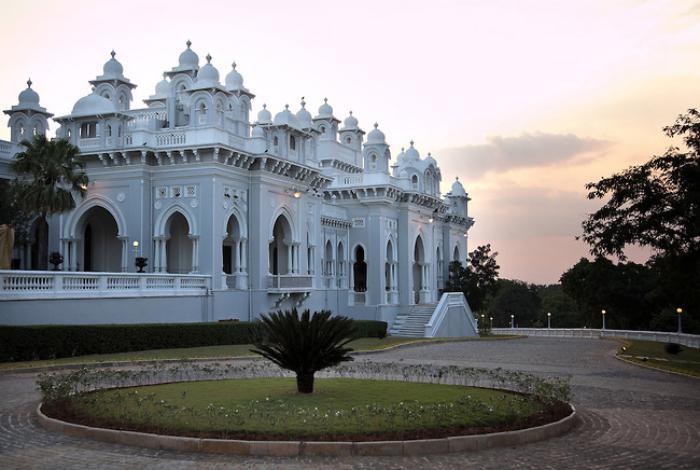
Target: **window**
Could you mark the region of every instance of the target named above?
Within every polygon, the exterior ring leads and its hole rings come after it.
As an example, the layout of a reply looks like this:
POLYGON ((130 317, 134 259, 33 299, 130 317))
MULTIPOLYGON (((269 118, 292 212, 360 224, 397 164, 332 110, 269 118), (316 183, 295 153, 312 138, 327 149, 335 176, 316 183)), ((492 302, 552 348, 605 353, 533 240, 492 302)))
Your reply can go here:
POLYGON ((291 150, 296 150, 296 140, 294 136, 290 136, 289 145, 291 150))
POLYGON ((320 128, 320 132, 323 134, 325 134, 326 130, 325 126, 321 126, 320 128))
POLYGON ((112 127, 113 126, 109 125, 107 127, 107 136, 110 137, 112 136, 112 127))
POLYGON ((97 122, 86 122, 81 125, 80 132, 80 138, 82 139, 89 138, 93 138, 97 137, 97 122))
POLYGON ((207 120, 207 109, 205 103, 201 102, 199 106, 198 111, 199 112, 199 116, 198 120, 199 124, 206 124, 207 120))
POLYGON ((346 143, 349 144, 353 143, 352 142, 352 139, 349 137, 346 138, 346 143))
POLYGON ((274 136, 273 139, 273 144, 276 148, 279 144, 279 141, 277 136, 274 136))
POLYGON ((417 190, 418 188, 418 179, 417 175, 413 175, 411 179, 412 185, 412 189, 417 190))

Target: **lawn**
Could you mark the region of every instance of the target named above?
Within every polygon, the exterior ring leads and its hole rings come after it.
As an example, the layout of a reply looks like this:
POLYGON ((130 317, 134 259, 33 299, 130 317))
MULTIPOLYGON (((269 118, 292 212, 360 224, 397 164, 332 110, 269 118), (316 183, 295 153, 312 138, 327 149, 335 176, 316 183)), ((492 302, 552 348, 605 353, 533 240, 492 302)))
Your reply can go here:
POLYGON ((700 376, 700 349, 683 346, 681 352, 675 355, 667 353, 664 348, 666 343, 646 341, 631 340, 625 342, 624 347, 619 350, 618 354, 626 359, 642 364, 667 370, 696 376, 700 376))
POLYGON ((404 438, 430 435, 442 431, 466 430, 471 433, 480 428, 492 428, 520 421, 525 422, 531 415, 544 411, 544 405, 529 397, 501 391, 470 387, 406 382, 350 379, 317 379, 314 394, 298 394, 293 378, 259 378, 215 381, 186 382, 120 389, 104 390, 75 397, 64 411, 58 411, 59 416, 92 425, 183 435, 225 438, 291 439, 298 438, 311 439, 404 438))
MULTIPOLYGON (((0 370, 49 367, 53 366, 87 364, 105 362, 118 362, 160 360, 203 359, 207 358, 222 359, 235 357, 254 356, 250 351, 251 345, 224 345, 187 348, 160 349, 107 354, 78 356, 57 359, 0 363, 0 370)), ((403 344, 431 341, 452 341, 464 339, 441 339, 419 338, 386 337, 381 339, 377 338, 360 338, 351 342, 350 347, 357 351, 375 351, 393 347, 403 344)), ((472 338, 477 339, 490 340, 512 338, 508 336, 490 336, 482 338, 472 338)))

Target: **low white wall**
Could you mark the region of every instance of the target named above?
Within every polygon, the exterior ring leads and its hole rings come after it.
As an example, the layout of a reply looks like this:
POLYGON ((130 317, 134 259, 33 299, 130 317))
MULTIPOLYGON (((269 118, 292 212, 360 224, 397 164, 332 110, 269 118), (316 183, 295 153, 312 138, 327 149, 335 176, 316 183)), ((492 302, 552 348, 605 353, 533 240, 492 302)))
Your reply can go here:
POLYGON ((676 343, 687 346, 696 348, 700 348, 700 335, 681 333, 661 332, 647 331, 600 329, 574 329, 552 328, 493 328, 492 332, 498 334, 518 334, 532 336, 564 337, 581 338, 617 338, 670 343, 676 343))

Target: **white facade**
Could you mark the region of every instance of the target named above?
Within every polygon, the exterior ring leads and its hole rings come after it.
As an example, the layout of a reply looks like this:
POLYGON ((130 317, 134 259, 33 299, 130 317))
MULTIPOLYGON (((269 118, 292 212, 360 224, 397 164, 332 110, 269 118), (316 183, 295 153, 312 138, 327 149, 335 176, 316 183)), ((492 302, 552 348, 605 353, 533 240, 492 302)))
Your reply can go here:
MULTIPOLYGON (((131 109, 134 84, 127 79, 114 53, 91 84, 92 92, 77 101, 70 114, 54 117, 58 137, 67 139, 80 148, 90 181, 86 198, 76 198, 76 209, 50 218, 50 252, 59 251, 64 257, 63 271, 135 272, 135 256, 147 257, 149 273, 208 275, 208 315, 196 315, 192 321, 237 318, 245 321, 277 307, 325 308, 357 318, 393 321, 397 313, 414 304, 435 304, 447 275, 449 261, 467 259, 467 233, 474 221, 468 216, 468 197, 458 180, 443 198, 438 191, 442 173, 432 155, 422 158, 413 143, 394 158, 377 123, 366 135, 352 113, 341 123, 326 100, 313 117, 303 100, 296 114, 287 107, 273 116, 264 104, 254 120, 250 116, 255 95, 245 87, 235 63, 223 82, 209 55, 202 67, 189 41, 176 66, 165 72, 143 108, 131 109)), ((39 97, 30 86, 20 94, 19 104, 8 110, 11 142, 0 142, 0 176, 12 177, 6 165, 21 148, 19 141, 47 130, 51 114, 39 106, 39 97)), ((15 251, 21 269, 36 267, 31 242, 15 251)))

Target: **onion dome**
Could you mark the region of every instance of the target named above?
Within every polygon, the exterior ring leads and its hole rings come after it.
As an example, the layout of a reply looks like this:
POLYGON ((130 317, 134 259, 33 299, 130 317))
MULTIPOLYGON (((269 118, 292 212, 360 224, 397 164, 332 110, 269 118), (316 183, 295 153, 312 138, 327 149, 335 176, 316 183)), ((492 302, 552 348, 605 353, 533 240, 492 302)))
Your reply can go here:
POLYGON ((274 124, 279 126, 282 125, 286 125, 290 127, 296 128, 300 128, 297 120, 295 115, 289 111, 289 106, 287 103, 284 110, 276 114, 274 120, 274 124))
POLYGON ((167 76, 164 72, 163 77, 163 79, 159 82, 157 83, 155 91, 155 96, 166 96, 169 94, 170 90, 170 83, 167 79, 166 76, 167 76))
POLYGON ((232 70, 227 74, 225 78, 226 88, 232 90, 244 89, 243 84, 243 77, 236 69, 237 64, 234 61, 232 64, 232 70))
POLYGON ((301 109, 296 113, 296 117, 300 127, 304 129, 308 129, 312 127, 312 115, 305 107, 306 102, 305 102, 303 96, 302 98, 301 105, 301 109))
POLYGON ((265 138, 265 133, 263 127, 259 125, 254 125, 252 131, 252 137, 255 138, 265 138))
POLYGON ((92 93, 79 99, 75 104, 71 113, 72 117, 81 116, 88 116, 110 114, 115 113, 116 111, 114 104, 109 100, 101 96, 92 93))
POLYGON ((272 116, 270 111, 266 109, 266 104, 263 104, 263 108, 262 110, 258 112, 257 119, 257 123, 260 124, 271 124, 272 122, 272 116))
POLYGON ((333 108, 328 103, 328 99, 324 97, 324 104, 323 104, 319 107, 318 114, 317 118, 332 118, 333 116, 333 108))
POLYGON ((123 77, 123 67, 121 63, 115 59, 116 52, 113 49, 110 54, 111 58, 104 64, 103 69, 103 77, 115 77, 119 78, 123 77))
POLYGON ((354 130, 358 128, 358 121, 353 115, 352 111, 350 111, 348 116, 344 121, 344 125, 343 129, 352 130, 354 130))
POLYGON ((198 69, 199 60, 198 56, 190 47, 192 43, 189 39, 186 43, 187 49, 180 54, 179 59, 179 67, 181 68, 198 69))
POLYGON ((402 163, 404 159, 405 155, 405 148, 403 147, 402 146, 401 151, 397 156, 397 161, 398 163, 402 163))
POLYGON ((408 162, 416 161, 420 160, 420 156, 419 152, 415 149, 414 144, 414 140, 410 141, 410 145, 409 149, 405 151, 404 156, 405 160, 408 162))
POLYGON ((217 86, 219 83, 219 73, 217 69, 211 64, 212 57, 208 54, 206 57, 207 62, 198 72, 196 81, 198 86, 217 86))
POLYGON ((429 165, 432 164, 432 165, 437 167, 437 165, 436 161, 432 156, 430 152, 429 152, 427 157, 426 157, 424 161, 429 165))
POLYGON ((463 186, 459 180, 459 177, 456 177, 455 181, 452 185, 451 190, 451 194, 452 196, 463 197, 467 197, 466 191, 465 190, 463 186))
POLYGON ((27 88, 21 92, 18 97, 19 103, 20 106, 33 107, 39 105, 39 96, 37 92, 31 88, 32 82, 30 78, 27 82, 27 88))
POLYGON ((378 123, 375 122, 374 129, 367 134, 367 144, 385 144, 385 135, 382 131, 378 129, 378 123))

